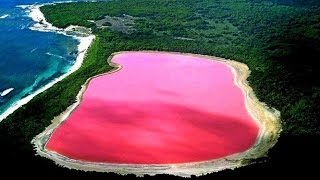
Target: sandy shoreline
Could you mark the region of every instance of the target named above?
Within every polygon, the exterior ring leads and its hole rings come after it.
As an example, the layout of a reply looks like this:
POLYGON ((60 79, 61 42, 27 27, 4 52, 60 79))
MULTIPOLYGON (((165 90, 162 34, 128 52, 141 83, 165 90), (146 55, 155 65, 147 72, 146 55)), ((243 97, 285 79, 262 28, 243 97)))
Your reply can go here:
MULTIPOLYGON (((19 7, 26 10, 30 14, 28 14, 36 24, 29 29, 33 30, 47 32, 53 32, 66 35, 71 36, 76 39, 78 39, 79 43, 77 47, 78 53, 76 60, 72 67, 68 71, 68 72, 57 78, 52 80, 51 82, 42 87, 31 94, 21 99, 13 104, 13 105, 0 115, 0 122, 22 106, 26 104, 31 100, 37 95, 43 92, 51 87, 58 82, 62 80, 66 77, 80 68, 85 56, 88 49, 95 38, 95 36, 91 34, 82 37, 73 35, 69 35, 66 33, 70 31, 74 28, 77 28, 77 26, 72 26, 65 29, 62 29, 55 27, 51 24, 47 22, 43 14, 40 10, 41 5, 24 5, 19 7)), ((82 35, 84 33, 79 33, 82 35)))
MULTIPOLYGON (((249 69, 245 64, 234 61, 216 57, 193 54, 174 52, 165 52, 170 53, 192 56, 202 57, 224 63, 230 67, 235 77, 235 83, 243 92, 245 96, 245 104, 251 116, 259 124, 260 130, 255 144, 248 150, 219 159, 190 163, 168 164, 124 164, 102 163, 88 162, 71 159, 62 155, 46 150, 45 146, 54 130, 74 111, 79 104, 90 80, 96 77, 116 72, 121 69, 121 66, 112 62, 112 56, 123 52, 118 52, 113 54, 108 58, 107 62, 115 68, 112 71, 89 78, 83 86, 77 97, 76 103, 70 106, 62 113, 53 119, 51 125, 47 127, 45 131, 35 137, 32 141, 36 151, 39 155, 50 159, 62 166, 78 170, 104 172, 113 172, 121 174, 135 174, 139 176, 146 174, 152 175, 159 174, 169 174, 187 177, 193 175, 197 175, 197 176, 226 169, 232 169, 252 163, 255 158, 265 156, 270 148, 276 143, 281 130, 280 119, 280 113, 274 109, 268 108, 265 104, 260 102, 256 97, 251 87, 248 86, 247 79, 250 73, 249 69)), ((157 52, 155 51, 144 51, 147 52, 157 52)))

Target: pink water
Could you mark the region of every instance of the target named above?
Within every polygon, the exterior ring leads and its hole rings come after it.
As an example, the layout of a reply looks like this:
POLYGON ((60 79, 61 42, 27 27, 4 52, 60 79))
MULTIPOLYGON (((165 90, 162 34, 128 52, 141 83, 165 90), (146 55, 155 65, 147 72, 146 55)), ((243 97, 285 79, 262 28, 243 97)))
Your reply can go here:
POLYGON ((98 77, 91 80, 79 106, 61 126, 57 128, 48 142, 46 148, 73 159, 95 162, 120 163, 153 164, 180 163, 208 160, 219 158, 246 150, 252 146, 255 142, 259 131, 258 126, 245 109, 244 94, 234 83, 234 77, 230 67, 223 63, 198 57, 165 53, 139 52, 126 52, 113 57, 113 62, 122 65, 122 69, 118 72, 98 77))

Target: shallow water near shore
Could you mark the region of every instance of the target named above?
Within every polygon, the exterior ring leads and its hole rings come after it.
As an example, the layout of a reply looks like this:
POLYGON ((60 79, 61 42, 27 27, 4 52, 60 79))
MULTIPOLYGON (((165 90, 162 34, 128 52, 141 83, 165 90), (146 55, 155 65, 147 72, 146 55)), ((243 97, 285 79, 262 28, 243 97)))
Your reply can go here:
MULTIPOLYGON (((77 55, 77 46, 80 41, 72 37, 52 32, 41 32, 29 29, 36 23, 28 16, 28 12, 24 9, 17 6, 22 5, 38 4, 54 2, 53 0, 1 0, 0 3, 0 84, 0 115, 2 114, 21 99, 31 94, 68 71, 75 62, 77 55)), ((67 0, 61 0, 58 2, 63 2, 67 0)))

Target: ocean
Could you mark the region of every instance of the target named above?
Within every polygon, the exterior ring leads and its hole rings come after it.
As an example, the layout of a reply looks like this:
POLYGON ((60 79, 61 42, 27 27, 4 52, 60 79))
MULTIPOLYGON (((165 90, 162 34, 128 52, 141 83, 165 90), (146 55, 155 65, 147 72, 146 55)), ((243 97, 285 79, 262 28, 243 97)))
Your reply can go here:
MULTIPOLYGON (((34 24, 36 24, 28 14, 27 10, 18 6, 21 5, 25 5, 40 4, 54 2, 53 0, 1 0, 0 3, 0 116, 7 113, 10 107, 17 105, 17 102, 22 99, 29 96, 55 79, 68 72, 75 62, 78 54, 78 50, 79 40, 73 37, 53 32, 42 32, 35 30, 31 30, 34 24)), ((59 0, 61 3, 63 0, 59 0)))

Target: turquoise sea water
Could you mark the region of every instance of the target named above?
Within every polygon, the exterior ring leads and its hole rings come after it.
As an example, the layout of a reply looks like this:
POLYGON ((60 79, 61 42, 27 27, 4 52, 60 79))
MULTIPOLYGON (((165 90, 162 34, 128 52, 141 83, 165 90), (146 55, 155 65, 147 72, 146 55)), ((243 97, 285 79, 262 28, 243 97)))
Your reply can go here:
POLYGON ((29 29, 34 23, 25 10, 16 6, 20 5, 40 4, 54 1, 50 0, 1 0, 0 3, 0 114, 4 113, 9 107, 22 98, 30 94, 64 73, 74 64, 77 54, 77 46, 79 41, 69 36, 66 36, 52 32, 44 32, 34 31, 29 29), (13 88, 12 92, 6 93, 1 93, 4 91, 13 88))

